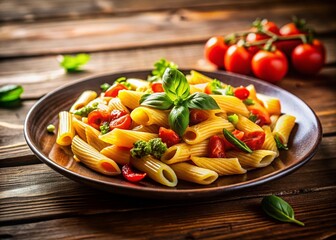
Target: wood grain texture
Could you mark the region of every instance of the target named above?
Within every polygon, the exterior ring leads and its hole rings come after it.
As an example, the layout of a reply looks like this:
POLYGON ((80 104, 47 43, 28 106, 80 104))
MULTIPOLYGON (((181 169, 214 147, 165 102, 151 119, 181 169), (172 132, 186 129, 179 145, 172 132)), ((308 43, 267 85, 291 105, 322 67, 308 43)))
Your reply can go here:
POLYGON ((333 34, 336 30, 336 21, 333 17, 335 10, 330 4, 318 2, 309 4, 303 9, 301 5, 273 6, 258 7, 251 11, 247 8, 211 11, 199 11, 184 9, 174 12, 147 12, 121 17, 104 17, 67 21, 63 20, 32 23, 5 23, 0 28, 0 58, 23 56, 51 55, 61 53, 90 52, 136 48, 178 44, 185 44, 205 42, 211 35, 226 34, 235 31, 248 29, 254 19, 258 16, 271 19, 281 26, 290 20, 292 15, 298 15, 307 19, 318 33, 328 32, 333 34), (237 14, 241 17, 236 18, 237 14))
MULTIPOLYGON (((189 205, 189 202, 177 201, 168 201, 146 200, 135 198, 128 198, 108 193, 103 192, 80 185, 70 180, 55 172, 42 163, 37 165, 5 168, 1 169, 1 176, 0 187, 1 191, 0 198, 2 209, 0 212, 0 222, 5 225, 15 222, 19 222, 40 221, 48 219, 60 218, 72 215, 91 215, 105 213, 114 214, 118 212, 129 212, 146 209, 151 212, 161 208, 169 208, 177 206, 189 205), (44 210, 40 211, 42 205, 44 210)), ((304 166, 294 173, 290 175, 272 182, 238 192, 231 193, 217 198, 200 200, 200 202, 206 201, 214 202, 218 201, 223 202, 263 196, 271 192, 278 195, 293 195, 301 193, 305 193, 325 191, 336 191, 336 180, 333 176, 336 169, 336 164, 335 157, 336 149, 329 148, 336 143, 336 137, 324 138, 320 148, 315 157, 304 166)), ((330 200, 321 198, 322 202, 330 200)), ((330 197, 336 200, 335 195, 330 197)))
MULTIPOLYGON (((234 0, 227 0, 223 1, 213 0, 204 1, 198 0, 172 0, 160 1, 142 0, 140 4, 138 0, 125 0, 121 1, 111 0, 72 0, 74 1, 58 0, 50 1, 42 3, 38 0, 14 0, 10 1, 0 1, 0 21, 19 21, 17 20, 34 21, 46 18, 79 18, 83 16, 106 15, 117 14, 127 14, 137 12, 167 10, 174 10, 182 8, 202 8, 231 8, 254 7, 262 5, 265 6, 273 6, 281 4, 293 4, 293 1, 287 0, 242 0, 238 2, 234 0)), ((307 4, 307 3, 315 1, 309 0, 303 1, 295 1, 296 4, 301 3, 307 4)), ((333 3, 330 0, 323 0, 323 2, 333 3)))

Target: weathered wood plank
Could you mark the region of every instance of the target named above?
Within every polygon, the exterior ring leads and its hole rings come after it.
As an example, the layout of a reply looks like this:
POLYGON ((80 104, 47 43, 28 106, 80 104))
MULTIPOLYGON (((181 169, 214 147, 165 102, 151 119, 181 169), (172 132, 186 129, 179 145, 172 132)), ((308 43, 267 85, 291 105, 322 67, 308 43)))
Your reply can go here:
MULTIPOLYGON (((72 0, 74 1, 59 0, 49 1, 42 4, 40 0, 14 0, 10 1, 0 1, 0 21, 19 21, 17 20, 35 21, 42 18, 78 18, 82 16, 121 14, 148 11, 169 10, 173 10, 181 8, 224 8, 235 8, 254 7, 262 5, 267 6, 271 5, 292 4, 309 4, 312 0, 301 1, 277 0, 266 0, 262 1, 248 0, 239 1, 231 0, 222 1, 214 0, 203 1, 199 0, 186 0, 182 1, 174 0, 167 0, 163 2, 158 2, 147 0, 142 0, 140 4, 137 0, 110 1, 88 0, 72 0)), ((333 2, 324 0, 324 2, 333 2)))
POLYGON ((335 196, 328 191, 319 191, 296 195, 286 195, 282 197, 290 203, 295 210, 296 218, 306 223, 305 227, 275 221, 266 216, 262 211, 260 206, 261 196, 247 198, 239 200, 224 200, 217 202, 194 203, 190 202, 181 205, 165 207, 162 203, 159 209, 139 209, 122 212, 111 212, 103 214, 66 218, 0 227, 2 234, 10 238, 23 239, 44 239, 48 238, 57 239, 80 239, 84 238, 97 239, 129 239, 133 238, 142 239, 235 239, 261 239, 290 237, 292 239, 323 239, 327 237, 336 237, 336 211, 335 196), (318 217, 323 215, 323 220, 318 217))
MULTIPOLYGON (((27 166, 4 168, 0 168, 1 173, 0 190, 1 188, 0 200, 1 204, 0 221, 4 224, 10 224, 14 222, 31 221, 39 221, 45 219, 50 219, 76 215, 107 213, 113 215, 119 212, 130 212, 138 210, 168 208, 189 204, 184 202, 148 200, 142 200, 120 196, 95 190, 78 184, 62 176, 43 164, 27 166), (43 211, 40 210, 43 205, 43 211), (90 212, 86 211, 90 208, 90 212)), ((294 173, 275 181, 259 186, 239 192, 231 193, 221 197, 201 201, 216 202, 222 202, 234 200, 241 200, 249 198, 258 197, 272 193, 283 195, 288 195, 302 193, 319 192, 328 191, 335 192, 335 186, 336 180, 333 176, 336 169, 335 153, 336 149, 331 147, 336 143, 336 137, 328 137, 323 139, 321 146, 317 154, 311 161, 294 173)), ((324 203, 328 202, 331 198, 323 199, 322 194, 316 201, 320 200, 324 203)))
POLYGON ((140 13, 129 16, 97 18, 68 21, 63 20, 37 23, 5 23, 0 28, 0 58, 23 56, 33 56, 45 54, 51 54, 81 52, 91 52, 135 48, 179 44, 202 43, 212 35, 225 34, 235 31, 248 29, 252 21, 257 17, 265 17, 271 19, 280 25, 289 21, 292 15, 297 15, 306 18, 319 33, 328 32, 334 33, 336 28, 336 22, 333 17, 335 10, 329 3, 318 2, 305 5, 304 9, 301 5, 277 6, 261 5, 252 11, 248 8, 230 10, 222 9, 215 11, 199 11, 183 9, 173 13, 169 11, 163 12, 140 13))

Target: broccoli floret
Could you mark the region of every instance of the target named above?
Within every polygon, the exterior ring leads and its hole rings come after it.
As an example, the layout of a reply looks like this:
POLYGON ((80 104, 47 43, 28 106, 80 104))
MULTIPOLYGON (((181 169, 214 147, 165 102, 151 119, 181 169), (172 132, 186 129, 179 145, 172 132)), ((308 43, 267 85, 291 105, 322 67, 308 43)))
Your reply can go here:
POLYGON ((149 144, 146 141, 140 140, 133 144, 133 147, 130 152, 132 157, 136 158, 140 158, 150 154, 151 153, 151 149, 149 144))
POLYGON ((164 154, 167 149, 167 147, 166 143, 163 143, 161 139, 162 138, 156 138, 149 140, 149 142, 148 143, 151 149, 151 155, 158 159, 160 159, 163 154, 164 154))
POLYGON ((159 159, 160 159, 163 154, 167 149, 167 145, 166 144, 162 142, 161 138, 155 138, 148 141, 148 142, 141 140, 138 141, 133 144, 133 147, 130 152, 132 157, 136 158, 140 158, 150 154, 151 155, 156 158, 159 159))

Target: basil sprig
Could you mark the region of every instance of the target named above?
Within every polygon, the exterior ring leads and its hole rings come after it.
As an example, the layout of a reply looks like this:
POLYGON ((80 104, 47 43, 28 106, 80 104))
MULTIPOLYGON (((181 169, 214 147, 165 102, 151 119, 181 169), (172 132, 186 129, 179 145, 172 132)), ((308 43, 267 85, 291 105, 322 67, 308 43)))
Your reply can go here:
POLYGON ((288 222, 297 224, 304 227, 304 223, 294 218, 294 212, 291 206, 285 201, 279 197, 278 197, 274 195, 270 195, 263 198, 261 205, 264 212, 271 217, 283 222, 288 222))
POLYGON ((219 107, 215 100, 210 96, 206 94, 202 93, 195 93, 190 95, 190 87, 184 74, 178 70, 174 68, 166 68, 166 69, 162 77, 164 93, 144 94, 140 100, 141 105, 163 110, 171 109, 169 116, 169 122, 170 128, 176 132, 179 136, 183 135, 189 123, 189 108, 196 109, 210 110, 215 109, 219 109, 219 107))
POLYGON ((252 153, 252 150, 242 141, 237 138, 229 131, 224 128, 223 131, 224 136, 228 142, 229 142, 235 146, 239 149, 243 151, 248 153, 252 153))

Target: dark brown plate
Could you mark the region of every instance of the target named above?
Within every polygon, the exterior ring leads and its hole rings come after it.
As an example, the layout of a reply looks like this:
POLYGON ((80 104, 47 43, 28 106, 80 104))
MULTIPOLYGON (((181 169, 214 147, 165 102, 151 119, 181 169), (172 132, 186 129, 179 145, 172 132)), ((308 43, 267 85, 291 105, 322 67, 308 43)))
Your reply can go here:
MULTIPOLYGON (((53 169, 67 177, 76 181, 104 190, 117 193, 152 198, 171 198, 178 199, 189 197, 195 198, 218 195, 231 191, 255 186, 281 177, 297 169, 313 157, 321 140, 322 132, 320 123, 314 112, 300 99, 288 92, 276 86, 249 77, 223 72, 202 72, 206 75, 223 81, 234 86, 254 84, 258 92, 280 98, 282 105, 282 112, 294 115, 297 119, 289 143, 290 150, 281 152, 279 157, 268 167, 250 171, 243 175, 221 177, 212 184, 205 186, 179 181, 177 187, 173 188, 166 187, 147 179, 137 184, 127 182, 121 177, 107 177, 93 171, 81 164, 74 161, 68 148, 60 148, 55 142, 56 134, 48 134, 46 130, 47 125, 51 123, 58 126, 58 113, 63 110, 68 110, 78 96, 85 90, 90 90, 100 91, 99 86, 106 82, 110 83, 119 77, 147 78, 150 71, 143 71, 125 72, 95 76, 81 80, 55 90, 44 97, 35 104, 28 114, 25 123, 24 133, 27 143, 37 157, 53 169)), ((190 72, 186 69, 185 73, 190 72)))

